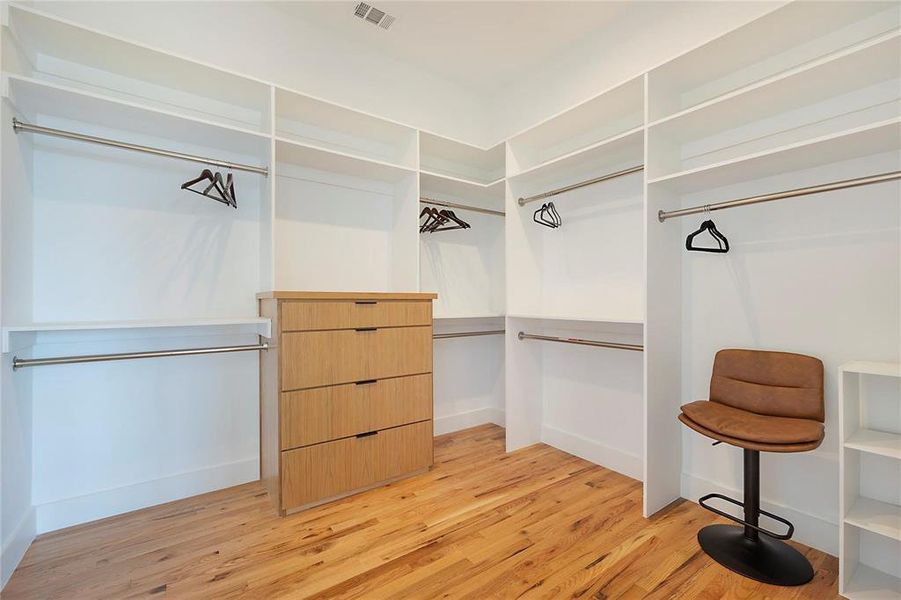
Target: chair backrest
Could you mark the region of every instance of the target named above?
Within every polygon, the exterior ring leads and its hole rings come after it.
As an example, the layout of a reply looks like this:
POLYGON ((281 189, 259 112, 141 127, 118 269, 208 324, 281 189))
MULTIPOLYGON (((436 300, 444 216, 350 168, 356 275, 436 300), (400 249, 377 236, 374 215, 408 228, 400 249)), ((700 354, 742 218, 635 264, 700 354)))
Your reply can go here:
POLYGON ((824 365, 818 358, 792 353, 738 349, 725 349, 716 353, 710 387, 710 400, 762 415, 811 419, 823 422, 825 418, 823 386, 824 382, 824 365))

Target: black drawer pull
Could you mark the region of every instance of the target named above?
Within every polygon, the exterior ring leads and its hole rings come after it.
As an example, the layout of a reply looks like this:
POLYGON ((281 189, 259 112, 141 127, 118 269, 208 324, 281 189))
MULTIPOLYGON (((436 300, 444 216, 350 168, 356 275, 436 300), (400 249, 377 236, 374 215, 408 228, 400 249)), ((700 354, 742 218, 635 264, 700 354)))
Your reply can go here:
POLYGON ((355 436, 357 438, 363 438, 373 436, 378 434, 380 432, 376 431, 369 431, 371 432, 362 433, 355 436))
POLYGON ((365 385, 374 384, 378 382, 378 380, 376 379, 371 379, 369 380, 363 380, 355 382, 355 385, 365 385))
POLYGON ((362 301, 355 301, 355 304, 360 305, 373 305, 377 304, 377 300, 364 300, 362 301))
POLYGON ((356 328, 355 331, 358 332, 368 332, 377 331, 378 328, 372 327, 368 328, 356 328))

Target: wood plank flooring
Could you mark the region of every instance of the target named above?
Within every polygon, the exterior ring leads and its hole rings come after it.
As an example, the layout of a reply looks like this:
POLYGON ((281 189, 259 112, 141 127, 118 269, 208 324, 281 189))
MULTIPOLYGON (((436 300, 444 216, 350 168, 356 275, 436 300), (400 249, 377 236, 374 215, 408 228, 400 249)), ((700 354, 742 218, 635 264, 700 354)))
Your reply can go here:
POLYGON ((557 598, 816 599, 836 598, 837 558, 797 545, 813 563, 817 575, 810 584, 796 588, 777 588, 741 578, 706 558, 695 541, 696 530, 718 519, 692 502, 677 503, 648 521, 641 517, 641 483, 542 444, 505 455, 503 428, 488 425, 436 438, 436 467, 429 473, 283 519, 277 518, 260 483, 248 484, 48 534, 35 541, 3 592, 3 599, 174 598, 362 598, 370 599, 497 598, 557 598))

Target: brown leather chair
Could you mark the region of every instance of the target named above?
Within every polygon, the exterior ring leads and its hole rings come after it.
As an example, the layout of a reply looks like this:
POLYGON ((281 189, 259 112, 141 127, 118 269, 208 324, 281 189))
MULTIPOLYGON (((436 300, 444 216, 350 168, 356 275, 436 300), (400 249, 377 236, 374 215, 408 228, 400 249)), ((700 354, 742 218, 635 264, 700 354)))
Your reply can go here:
POLYGON ((720 524, 707 526, 699 531, 698 540, 704 551, 722 565, 740 574, 766 583, 778 585, 799 585, 809 582, 814 574, 811 565, 803 555, 783 541, 791 538, 795 528, 787 520, 759 509, 759 452, 801 452, 815 449, 822 443, 824 432, 823 363, 818 359, 804 355, 780 352, 732 349, 718 351, 715 358, 708 401, 697 401, 682 406, 679 420, 696 431, 715 440, 744 449, 744 502, 718 494, 709 494, 698 500, 702 507, 739 523, 742 527, 720 524), (708 501, 715 498, 744 508, 744 520, 709 505, 708 501), (761 528, 758 521, 761 514, 785 524, 788 532, 781 534, 761 528))

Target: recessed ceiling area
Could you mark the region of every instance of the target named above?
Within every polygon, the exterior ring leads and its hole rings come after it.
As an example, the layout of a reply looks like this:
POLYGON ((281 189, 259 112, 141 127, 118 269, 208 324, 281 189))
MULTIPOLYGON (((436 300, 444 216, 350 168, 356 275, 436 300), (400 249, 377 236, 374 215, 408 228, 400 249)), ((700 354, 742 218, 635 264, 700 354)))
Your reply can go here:
POLYGON ((478 93, 489 93, 544 64, 591 34, 609 27, 640 6, 637 2, 367 2, 372 6, 397 18, 388 31, 374 26, 353 15, 357 2, 338 1, 334 2, 277 2, 272 5, 285 13, 327 30, 333 35, 358 42, 385 56, 425 69, 478 93))

